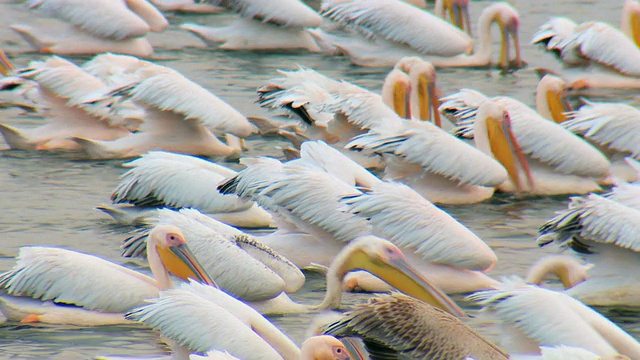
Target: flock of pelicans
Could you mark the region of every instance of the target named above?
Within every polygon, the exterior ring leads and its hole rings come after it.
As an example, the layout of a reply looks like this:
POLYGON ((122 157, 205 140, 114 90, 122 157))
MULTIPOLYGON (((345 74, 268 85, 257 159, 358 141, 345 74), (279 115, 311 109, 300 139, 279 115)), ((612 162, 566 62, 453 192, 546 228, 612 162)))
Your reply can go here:
POLYGON ((563 62, 563 72, 543 76, 536 90, 536 110, 507 96, 490 97, 468 88, 444 97, 437 86, 435 68, 491 66, 491 25, 497 23, 502 38, 498 66, 507 70, 524 66, 520 53, 517 10, 505 3, 494 3, 482 11, 475 28, 479 39, 472 40, 467 0, 436 0, 436 15, 400 0, 324 0, 319 14, 297 0, 212 0, 206 4, 183 0, 134 0, 28 0, 29 10, 51 17, 58 29, 19 24, 10 26, 39 52, 54 54, 18 70, 2 53, 0 87, 13 105, 45 113, 44 125, 26 130, 0 123, 0 132, 12 150, 81 152, 91 159, 133 158, 112 195, 113 205, 100 208, 121 223, 144 225, 125 242, 123 254, 147 259, 153 278, 94 256, 60 248, 31 246, 21 248, 14 267, 0 276, 0 309, 3 320, 89 326, 138 322, 158 330, 172 348, 174 358, 188 358, 193 351, 217 359, 501 359, 514 358, 571 359, 640 359, 640 343, 588 305, 640 306, 640 286, 634 274, 640 274, 640 206, 639 163, 640 110, 624 104, 584 102, 576 109, 565 99, 569 90, 586 87, 640 87, 640 3, 626 0, 619 30, 599 21, 579 24, 557 17, 542 26, 532 39, 563 62), (302 49, 347 57, 357 66, 393 66, 379 94, 306 68, 284 72, 257 90, 260 106, 290 115, 296 120, 285 122, 256 117, 248 118, 209 91, 170 68, 141 59, 154 51, 145 35, 169 26, 159 9, 201 12, 236 11, 239 19, 221 29, 186 23, 180 27, 195 34, 210 46, 228 50, 302 49), (498 259, 487 243, 434 204, 471 204, 491 198, 495 191, 543 196, 573 194, 568 207, 539 228, 539 246, 555 243, 570 254, 542 258, 523 279, 496 280, 488 275, 498 259), (339 308, 344 290, 396 293, 378 295, 335 318, 299 347, 263 316, 339 308), (245 168, 238 172, 195 156, 239 158, 246 147, 244 139, 255 134, 282 137, 292 142, 285 161, 267 157, 239 159, 245 168), (459 319, 468 315, 447 295, 463 293, 486 308, 483 314, 499 319, 511 340, 497 347, 459 319), (301 289, 305 280, 301 268, 326 275, 326 296, 318 306, 298 305, 286 295, 301 289), (548 274, 556 274, 566 289, 560 292, 539 287, 548 274), (98 54, 80 67, 59 55, 98 54), (238 228, 277 228, 266 236, 251 236, 238 228))

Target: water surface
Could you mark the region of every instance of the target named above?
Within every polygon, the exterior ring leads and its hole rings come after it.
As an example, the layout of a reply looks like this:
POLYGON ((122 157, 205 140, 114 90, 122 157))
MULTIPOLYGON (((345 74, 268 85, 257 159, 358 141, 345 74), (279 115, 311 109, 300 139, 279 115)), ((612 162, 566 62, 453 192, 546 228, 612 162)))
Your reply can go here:
MULTIPOLYGON (((86 161, 72 155, 7 151, 0 151, 0 271, 9 270, 20 247, 33 244, 62 246, 76 249, 135 267, 142 267, 145 263, 119 258, 119 245, 131 229, 113 225, 105 215, 94 209, 97 204, 106 203, 122 172, 121 161, 86 161)), ((176 69, 213 92, 247 115, 270 115, 255 103, 255 89, 276 75, 276 69, 294 69, 298 64, 316 69, 327 75, 348 80, 376 91, 380 89, 387 69, 366 69, 351 66, 345 59, 305 53, 280 53, 224 52, 204 48, 199 40, 176 28, 182 22, 194 22, 213 25, 229 23, 233 15, 203 16, 169 15, 170 30, 152 36, 158 63, 176 69)), ((138 326, 83 328, 64 326, 14 325, 0 327, 0 357, 22 359, 42 358, 65 359, 86 359, 100 354, 157 355, 166 354, 166 349, 154 332, 138 326)), ((506 197, 499 197, 485 203, 467 206, 447 206, 446 210, 474 231, 495 249, 500 261, 492 275, 517 274, 524 275, 529 265, 542 255, 552 253, 554 249, 538 249, 534 241, 538 226, 566 205, 567 197, 543 198, 519 200, 506 197)), ((579 1, 541 0, 511 2, 521 13, 521 40, 524 58, 532 66, 557 68, 556 60, 527 43, 536 29, 551 16, 564 15, 578 21, 594 20, 607 21, 618 26, 623 1, 579 1)), ((441 70, 438 75, 441 88, 446 95, 465 87, 477 89, 489 95, 509 95, 533 106, 537 76, 528 69, 503 77, 497 70, 441 70)), ((0 45, 8 51, 17 65, 22 66, 42 55, 28 52, 27 44, 5 26, 10 24, 33 21, 33 16, 20 5, 0 4, 0 45)), ((302 342, 313 313, 298 316, 278 317, 273 320, 297 342, 302 342)), ((640 336, 640 312, 603 309, 615 321, 635 336, 640 336)), ((250 155, 281 156, 282 141, 257 137, 249 139, 250 155)), ((303 289, 293 298, 309 303, 319 303, 323 293, 323 280, 313 274, 303 289)), ((1 110, 0 121, 18 127, 37 126, 42 120, 36 116, 23 116, 16 110, 1 110)), ((610 91, 597 90, 583 93, 598 99, 635 102, 636 90, 610 91)), ((496 342, 500 337, 486 323, 475 323, 475 328, 496 342)), ((489 1, 474 1, 471 6, 474 20, 489 1)), ((368 296, 346 294, 344 305, 365 301, 368 296)), ((90 57, 78 57, 71 59, 79 63, 90 57)), ((7 148, 1 139, 0 148, 7 148)))

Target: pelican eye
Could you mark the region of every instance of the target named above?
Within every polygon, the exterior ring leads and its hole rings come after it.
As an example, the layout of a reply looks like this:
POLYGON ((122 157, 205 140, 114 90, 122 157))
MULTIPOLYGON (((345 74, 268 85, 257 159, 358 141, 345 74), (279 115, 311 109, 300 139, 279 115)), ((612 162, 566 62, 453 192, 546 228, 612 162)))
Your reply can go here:
POLYGON ((184 242, 181 237, 174 233, 170 233, 166 235, 166 241, 169 246, 176 246, 181 244, 184 242))
POLYGON ((347 352, 345 348, 341 346, 333 346, 332 351, 333 349, 333 353, 336 359, 345 359, 347 352))

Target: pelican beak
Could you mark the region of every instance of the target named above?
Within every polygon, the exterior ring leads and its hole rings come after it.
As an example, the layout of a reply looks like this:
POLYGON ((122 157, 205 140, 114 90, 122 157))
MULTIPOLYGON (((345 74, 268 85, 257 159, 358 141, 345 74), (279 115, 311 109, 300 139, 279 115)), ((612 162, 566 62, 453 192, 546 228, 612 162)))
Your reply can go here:
POLYGON ((186 244, 165 247, 156 246, 161 259, 167 270, 174 275, 184 280, 188 281, 190 278, 211 286, 218 287, 201 266, 186 244))
POLYGON ((0 50, 0 73, 5 76, 10 76, 10 75, 15 69, 14 67, 7 57, 5 52, 1 49, 0 50))
POLYGON ((468 36, 472 36, 470 24, 470 17, 469 12, 468 1, 464 0, 460 0, 456 1, 452 1, 450 10, 451 16, 451 22, 456 26, 470 35, 468 36))
POLYGON ((387 254, 386 256, 373 259, 363 251, 357 251, 350 257, 346 266, 346 271, 357 270, 365 270, 380 278, 398 290, 408 295, 416 298, 459 317, 467 317, 466 313, 450 298, 411 267, 401 253, 387 254))
POLYGON ((640 46, 640 15, 639 13, 634 11, 630 14, 631 22, 631 27, 632 37, 636 46, 640 46))
POLYGON ((572 111, 572 107, 570 105, 566 100, 564 92, 547 91, 546 96, 549 109, 552 115, 553 120, 557 123, 561 123, 567 120, 566 112, 572 111))
POLYGON ((502 37, 499 67, 503 70, 507 70, 511 68, 516 69, 522 68, 524 64, 521 55, 519 40, 519 34, 518 30, 519 26, 519 20, 516 18, 512 18, 506 23, 499 19, 500 29, 502 37), (515 55, 514 60, 510 62, 509 45, 509 39, 512 38, 515 55))
POLYGON ((393 97, 394 111, 401 117, 407 119, 411 119, 410 100, 410 85, 401 81, 399 81, 394 84, 393 97))
POLYGON ((442 121, 438 109, 440 105, 438 94, 439 90, 434 82, 429 81, 425 75, 421 75, 419 79, 419 86, 418 93, 420 117, 421 120, 430 121, 432 120, 432 113, 433 115, 433 121, 436 126, 442 127, 442 121))
POLYGON ((516 157, 527 177, 530 191, 533 188, 534 184, 528 163, 525 158, 515 136, 512 131, 509 113, 505 111, 502 119, 497 120, 492 117, 488 117, 486 121, 491 150, 495 158, 504 166, 508 173, 510 178, 521 192, 526 188, 520 182, 518 167, 514 156, 516 157))

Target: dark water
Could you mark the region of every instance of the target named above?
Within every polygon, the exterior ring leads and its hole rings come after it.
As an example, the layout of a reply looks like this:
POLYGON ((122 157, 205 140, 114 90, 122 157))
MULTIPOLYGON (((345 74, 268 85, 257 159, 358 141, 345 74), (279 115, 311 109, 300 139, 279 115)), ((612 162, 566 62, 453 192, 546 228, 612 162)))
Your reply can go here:
MULTIPOLYGON (((116 226, 93 207, 107 201, 122 172, 121 161, 85 161, 68 154, 54 154, 0 151, 0 272, 10 268, 20 246, 34 244, 70 247, 120 262, 119 245, 130 229, 116 226)), ((158 63, 175 68, 209 89, 247 115, 269 115, 255 103, 255 89, 276 75, 276 69, 293 69, 298 64, 313 68, 333 77, 345 79, 374 90, 380 90, 387 69, 366 69, 350 66, 345 59, 305 53, 285 54, 216 51, 203 48, 198 40, 176 27, 183 22, 195 22, 214 25, 228 23, 230 15, 205 16, 170 15, 171 30, 151 36, 158 63)), ((535 243, 536 229, 556 211, 566 206, 566 197, 517 200, 499 197, 489 202, 469 206, 445 207, 450 213, 473 230, 495 249, 500 261, 492 275, 524 274, 531 263, 551 250, 537 248, 535 243)), ((140 327, 113 327, 87 328, 14 325, 0 328, 0 358, 24 358, 86 359, 99 354, 164 355, 166 350, 153 332, 140 327)), ((557 68, 556 60, 527 44, 536 28, 551 16, 564 15, 578 21, 594 20, 607 21, 618 26, 622 1, 544 1, 512 1, 521 14, 521 40, 524 58, 532 66, 557 68)), ((509 95, 533 106, 537 76, 530 69, 503 77, 496 70, 458 70, 439 71, 439 85, 446 95, 464 87, 474 88, 490 95, 509 95)), ((5 26, 14 23, 36 21, 21 5, 0 4, 0 46, 7 50, 17 65, 22 66, 42 55, 29 53, 27 45, 5 26)), ((273 320, 297 341, 301 343, 313 314, 279 318, 273 320)), ((640 336, 640 314, 636 312, 602 309, 615 321, 635 336, 640 336)), ((251 149, 247 155, 280 155, 281 142, 269 139, 253 138, 247 141, 251 149)), ((310 303, 319 302, 322 296, 322 278, 312 276, 300 293, 294 295, 295 299, 310 303)), ((0 122, 22 127, 39 125, 40 118, 20 116, 18 110, 0 110, 0 122)), ((583 93, 598 99, 635 102, 636 91, 598 91, 583 93)), ((489 1, 474 1, 471 6, 474 19, 489 1)), ((345 305, 363 301, 367 296, 346 294, 345 305)), ((478 330, 493 339, 498 339, 484 324, 476 324, 478 330)), ((88 58, 73 58, 79 62, 88 58)), ((0 141, 0 149, 6 145, 0 141)))

